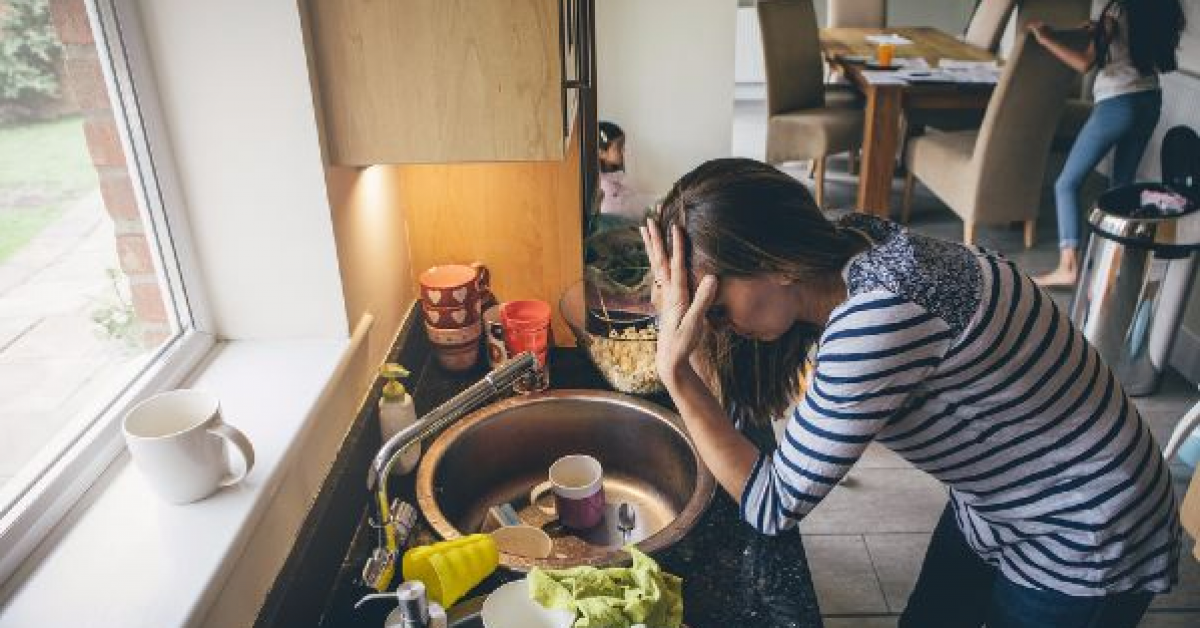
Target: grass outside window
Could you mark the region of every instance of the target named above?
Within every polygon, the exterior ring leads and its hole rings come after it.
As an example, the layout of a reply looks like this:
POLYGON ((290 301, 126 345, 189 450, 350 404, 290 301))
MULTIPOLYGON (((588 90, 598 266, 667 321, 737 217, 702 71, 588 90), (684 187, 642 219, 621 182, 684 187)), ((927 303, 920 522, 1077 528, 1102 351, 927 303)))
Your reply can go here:
POLYGON ((50 121, 0 127, 0 264, 9 259, 23 248, 44 229, 61 216, 72 203, 98 188, 97 174, 91 164, 84 134, 82 117, 72 116, 50 121))

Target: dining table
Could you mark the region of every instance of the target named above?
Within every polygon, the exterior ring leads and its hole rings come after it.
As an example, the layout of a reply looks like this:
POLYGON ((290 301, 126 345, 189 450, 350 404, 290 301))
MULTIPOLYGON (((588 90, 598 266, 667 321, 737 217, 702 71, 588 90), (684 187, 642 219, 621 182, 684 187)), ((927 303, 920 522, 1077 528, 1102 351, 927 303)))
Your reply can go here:
POLYGON ((927 81, 909 82, 900 79, 903 73, 883 71, 869 63, 875 56, 878 46, 868 38, 880 36, 897 36, 907 42, 894 45, 894 64, 903 64, 921 57, 934 70, 944 61, 999 63, 999 58, 992 53, 962 41, 951 35, 932 27, 892 27, 888 28, 820 28, 821 51, 826 63, 859 91, 865 97, 864 132, 857 198, 858 211, 884 216, 888 215, 902 124, 907 111, 979 111, 985 109, 995 86, 994 82, 927 81))

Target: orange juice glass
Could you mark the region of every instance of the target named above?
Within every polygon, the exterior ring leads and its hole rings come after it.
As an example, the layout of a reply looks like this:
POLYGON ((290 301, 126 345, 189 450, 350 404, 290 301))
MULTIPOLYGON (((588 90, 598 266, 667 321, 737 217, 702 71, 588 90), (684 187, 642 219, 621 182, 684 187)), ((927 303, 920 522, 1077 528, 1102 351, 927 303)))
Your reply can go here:
POLYGON ((879 43, 877 49, 876 61, 879 66, 888 66, 892 65, 894 54, 894 45, 890 43, 879 43))

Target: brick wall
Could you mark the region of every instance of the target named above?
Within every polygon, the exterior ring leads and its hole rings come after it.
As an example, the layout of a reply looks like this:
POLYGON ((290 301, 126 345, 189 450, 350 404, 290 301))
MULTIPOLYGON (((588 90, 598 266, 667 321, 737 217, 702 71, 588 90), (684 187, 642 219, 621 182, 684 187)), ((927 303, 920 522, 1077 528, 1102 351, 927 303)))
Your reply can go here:
POLYGON ((114 224, 116 237, 115 245, 122 270, 128 280, 135 313, 141 327, 143 344, 148 348, 156 346, 171 334, 164 295, 156 275, 146 227, 138 207, 138 197, 126 162, 85 5, 83 0, 50 0, 53 23, 64 49, 65 75, 64 88, 71 92, 84 118, 84 129, 91 160, 98 174, 104 205, 114 224))

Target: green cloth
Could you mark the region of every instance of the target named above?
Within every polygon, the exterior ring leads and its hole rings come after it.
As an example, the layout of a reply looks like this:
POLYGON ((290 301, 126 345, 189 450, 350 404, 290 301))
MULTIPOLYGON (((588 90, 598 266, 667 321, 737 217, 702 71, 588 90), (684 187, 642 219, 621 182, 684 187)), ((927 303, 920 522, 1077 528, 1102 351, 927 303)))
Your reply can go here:
POLYGON ((650 628, 679 628, 683 617, 682 581, 679 577, 662 572, 655 561, 634 547, 628 547, 634 563, 629 568, 615 568, 579 567, 561 570, 543 570, 535 567, 528 575, 531 598, 546 608, 566 610, 577 613, 574 628, 628 628, 634 624, 645 624, 650 628))

